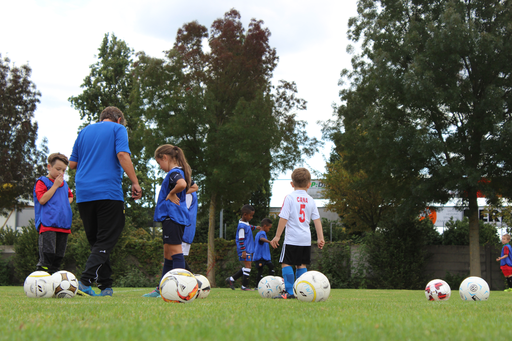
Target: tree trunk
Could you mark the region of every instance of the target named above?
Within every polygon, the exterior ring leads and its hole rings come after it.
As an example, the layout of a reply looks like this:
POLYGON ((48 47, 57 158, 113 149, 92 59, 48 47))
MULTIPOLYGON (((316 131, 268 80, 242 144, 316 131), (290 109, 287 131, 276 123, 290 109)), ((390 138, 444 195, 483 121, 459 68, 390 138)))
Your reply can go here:
POLYGON ((478 208, 478 204, 477 199, 476 190, 472 190, 469 194, 469 240, 470 262, 470 276, 476 276, 481 277, 480 249, 479 240, 479 229, 478 208))
POLYGON ((215 280, 215 244, 214 240, 215 236, 215 217, 216 201, 215 203, 216 195, 213 193, 210 200, 209 215, 208 243, 207 262, 207 272, 206 276, 210 283, 211 287, 216 287, 215 280))

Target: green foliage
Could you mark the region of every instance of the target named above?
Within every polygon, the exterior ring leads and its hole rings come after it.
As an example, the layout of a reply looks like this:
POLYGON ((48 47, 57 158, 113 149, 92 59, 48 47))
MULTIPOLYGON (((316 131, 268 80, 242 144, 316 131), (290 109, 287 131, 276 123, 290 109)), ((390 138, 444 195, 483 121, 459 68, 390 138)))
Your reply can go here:
MULTIPOLYGON (((13 283, 12 272, 12 267, 7 260, 5 260, 2 258, 0 258, 0 286, 5 286, 15 284, 13 283)), ((1 252, 1 247, 0 250, 1 252)))
POLYGON ((1 228, 0 229, 0 245, 14 245, 14 243, 17 238, 20 234, 20 233, 17 229, 13 229, 9 227, 3 227, 1 228))
POLYGON ((8 214, 6 209, 11 210, 17 205, 23 205, 25 200, 31 200, 35 180, 40 176, 45 174, 46 165, 47 139, 43 139, 43 143, 39 151, 36 145, 38 124, 34 119, 34 114, 41 95, 34 83, 30 80, 31 68, 27 65, 17 66, 6 57, 0 56, 0 162, 2 169, 0 176, 0 214, 8 214))
MULTIPOLYGON (((442 237, 442 245, 469 245, 469 219, 465 217, 461 220, 456 220, 450 219, 446 224, 442 237)), ((480 245, 490 244, 493 245, 500 245, 500 239, 496 227, 479 220, 479 237, 480 245)))
POLYGON ((446 272, 444 279, 449 285, 452 291, 452 295, 455 291, 457 291, 461 284, 463 280, 469 276, 469 272, 463 275, 459 274, 451 274, 450 272, 446 272))
POLYGON ((15 269, 15 273, 18 278, 24 280, 28 275, 34 271, 39 260, 38 239, 38 232, 34 225, 34 221, 31 219, 29 226, 22 227, 21 233, 15 241, 14 245, 15 253, 13 261, 15 269))
POLYGON ((124 276, 119 277, 113 284, 116 287, 156 287, 158 281, 148 279, 143 272, 139 269, 135 267, 135 268, 130 269, 126 272, 124 276))
POLYGON ((345 242, 336 242, 330 243, 331 242, 325 244, 321 252, 321 256, 317 262, 315 270, 322 272, 328 278, 332 288, 349 288, 353 287, 354 283, 351 273, 351 243, 345 242))
POLYGON ((428 223, 416 220, 416 221, 396 223, 391 222, 379 229, 374 233, 368 233, 365 238, 367 262, 370 268, 369 273, 369 286, 376 288, 415 289, 421 289, 425 284, 424 267, 428 259, 428 255, 425 248, 428 243, 428 236, 432 227, 428 223))

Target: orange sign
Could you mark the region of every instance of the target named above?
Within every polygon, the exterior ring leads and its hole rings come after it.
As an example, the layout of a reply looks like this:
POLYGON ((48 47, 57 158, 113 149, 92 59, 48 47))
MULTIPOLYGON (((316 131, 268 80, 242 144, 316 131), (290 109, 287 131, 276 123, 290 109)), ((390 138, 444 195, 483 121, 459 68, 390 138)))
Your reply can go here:
POLYGON ((434 225, 435 224, 437 219, 437 214, 435 210, 428 207, 420 214, 419 221, 420 219, 420 221, 424 219, 428 216, 428 217, 434 225))

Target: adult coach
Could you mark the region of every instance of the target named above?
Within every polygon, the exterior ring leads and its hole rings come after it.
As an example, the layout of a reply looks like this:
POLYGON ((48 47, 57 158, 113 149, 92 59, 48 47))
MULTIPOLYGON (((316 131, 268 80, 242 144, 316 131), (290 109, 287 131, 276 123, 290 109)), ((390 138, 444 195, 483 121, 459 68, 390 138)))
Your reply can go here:
POLYGON ((124 207, 124 199, 122 187, 123 169, 132 183, 131 191, 133 199, 140 199, 142 194, 131 160, 124 115, 118 108, 110 106, 104 109, 100 116, 100 122, 88 126, 81 130, 74 144, 69 166, 72 169, 77 169, 75 179, 77 203, 79 211, 90 246, 91 250, 79 283, 79 290, 90 296, 98 296, 90 286, 95 282, 101 290, 100 296, 112 296, 112 270, 110 264, 109 257, 121 234, 125 224, 124 207))

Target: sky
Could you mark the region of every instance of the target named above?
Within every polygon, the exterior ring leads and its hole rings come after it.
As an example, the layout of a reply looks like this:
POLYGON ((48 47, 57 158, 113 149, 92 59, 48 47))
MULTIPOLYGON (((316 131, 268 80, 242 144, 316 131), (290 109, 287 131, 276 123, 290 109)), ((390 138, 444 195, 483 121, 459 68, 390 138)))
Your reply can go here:
MULTIPOLYGON (((332 105, 340 103, 338 82, 341 69, 350 68, 351 56, 345 50, 350 43, 347 38, 348 19, 357 15, 356 0, 341 1, 337 0, 304 1, 300 0, 262 0, 257 2, 228 0, 202 1, 148 0, 144 1, 90 0, 19 0, 3 3, 0 24, 0 56, 9 58, 15 65, 28 64, 32 69, 31 79, 42 94, 35 115, 39 128, 38 132, 39 140, 46 136, 50 153, 59 152, 69 156, 81 122, 78 111, 71 107, 68 98, 80 94, 82 81, 90 72, 89 67, 97 61, 98 49, 106 33, 113 33, 136 51, 143 51, 150 56, 163 58, 163 51, 172 49, 177 31, 184 24, 195 20, 209 28, 215 19, 223 17, 232 7, 239 10, 245 29, 252 18, 262 20, 271 33, 270 45, 275 48, 280 61, 274 73, 274 82, 282 79, 296 82, 299 96, 308 102, 307 110, 299 113, 298 118, 308 122, 307 130, 309 135, 321 139, 321 126, 316 122, 331 119, 333 112, 332 105)), ((315 178, 320 177, 332 147, 331 143, 324 141, 324 145, 314 157, 306 160, 304 166, 309 168, 315 178)), ((291 191, 290 183, 291 171, 279 175, 274 183, 271 207, 281 206, 284 196, 291 191)))

